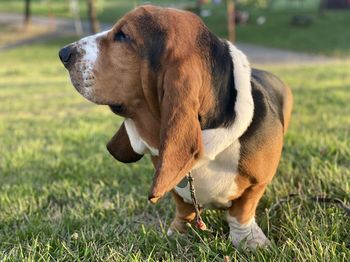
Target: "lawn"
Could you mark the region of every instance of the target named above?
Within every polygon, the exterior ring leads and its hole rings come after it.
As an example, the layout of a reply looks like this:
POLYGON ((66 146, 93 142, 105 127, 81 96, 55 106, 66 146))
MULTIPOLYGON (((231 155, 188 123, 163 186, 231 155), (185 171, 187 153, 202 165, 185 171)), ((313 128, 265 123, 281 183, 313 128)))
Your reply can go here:
MULTIPOLYGON (((277 48, 293 50, 301 52, 320 54, 339 57, 350 56, 350 32, 349 28, 350 20, 350 10, 342 11, 328 11, 321 17, 314 13, 309 13, 303 14, 312 17, 313 22, 310 26, 304 27, 293 26, 290 22, 293 15, 300 14, 295 11, 283 11, 279 12, 275 11, 251 10, 251 18, 247 25, 237 25, 236 38, 238 42, 248 43, 277 48), (260 26, 256 24, 256 19, 262 15, 266 17, 266 23, 260 26)), ((223 37, 227 35, 226 31, 225 10, 216 6, 213 11, 213 16, 204 19, 206 23, 212 30, 223 37)))
POLYGON ((325 66, 284 67, 270 66, 270 70, 276 73, 293 88, 295 103, 291 127, 286 137, 283 158, 276 176, 259 205, 257 220, 274 245, 269 249, 246 252, 234 249, 228 239, 228 228, 221 212, 206 210, 203 217, 215 233, 204 233, 191 230, 188 236, 167 237, 165 232, 174 214, 174 206, 169 195, 155 206, 148 203, 147 196, 150 188, 153 171, 150 161, 146 158, 136 164, 128 165, 116 162, 107 152, 105 145, 122 120, 112 114, 107 107, 91 104, 78 94, 70 84, 65 70, 58 60, 57 49, 73 39, 64 39, 52 43, 25 47, 1 53, 0 82, 0 182, 0 257, 2 261, 24 260, 33 261, 59 260, 64 261, 82 260, 87 261, 140 261, 177 260, 222 261, 225 255, 238 259, 260 261, 274 260, 285 261, 346 261, 350 255, 349 246, 350 221, 341 208, 334 205, 313 202, 308 197, 322 194, 349 202, 350 182, 350 149, 349 138, 350 116, 350 76, 347 68, 350 64, 333 64, 325 66), (276 206, 277 201, 291 193, 297 192, 298 196, 276 206))
MULTIPOLYGON (((237 27, 237 41, 267 46, 326 55, 339 57, 350 56, 350 33, 349 29, 350 19, 350 10, 325 11, 324 16, 319 16, 316 10, 312 11, 306 5, 304 9, 290 8, 286 10, 278 10, 279 7, 268 9, 256 9, 255 7, 240 5, 237 9, 250 11, 251 19, 247 25, 241 25, 237 27), (297 27, 290 24, 292 16, 297 14, 305 14, 312 17, 313 23, 307 27, 297 27), (266 22, 263 26, 256 25, 256 18, 262 15, 266 17, 266 22)), ((114 23, 124 14, 135 6, 135 3, 141 4, 147 1, 136 0, 134 1, 116 0, 97 0, 99 21, 110 23, 114 23)), ((226 11, 225 0, 220 5, 206 4, 203 8, 208 8, 212 10, 212 16, 204 18, 207 25, 217 34, 223 37, 227 37, 226 24, 226 11)), ((0 0, 0 11, 15 12, 22 12, 23 8, 23 0, 0 0)), ((63 17, 71 17, 70 13, 65 1, 59 0, 51 0, 51 7, 52 11, 56 16, 63 17)), ((38 0, 33 0, 32 9, 34 14, 47 16, 48 12, 48 3, 38 0)), ((154 4, 167 5, 174 5, 181 8, 185 5, 192 5, 196 2, 192 0, 169 1, 169 0, 150 1, 154 4)), ((86 6, 85 1, 80 1, 81 12, 82 18, 86 18, 86 6)), ((315 1, 307 1, 311 4, 315 1)), ((279 4, 275 0, 274 4, 279 4)))

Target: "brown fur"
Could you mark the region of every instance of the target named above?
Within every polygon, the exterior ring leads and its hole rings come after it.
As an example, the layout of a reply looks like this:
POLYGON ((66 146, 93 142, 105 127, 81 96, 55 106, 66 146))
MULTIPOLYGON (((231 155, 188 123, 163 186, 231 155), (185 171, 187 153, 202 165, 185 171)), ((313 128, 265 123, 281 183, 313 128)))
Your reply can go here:
MULTIPOLYGON (((193 41, 186 41, 195 37, 199 27, 203 26, 198 17, 186 12, 172 12, 171 9, 162 10, 163 16, 154 16, 160 9, 148 6, 139 8, 122 18, 115 26, 110 37, 116 32, 121 29, 135 40, 136 45, 147 42, 143 38, 148 32, 141 34, 137 28, 137 17, 147 14, 154 18, 160 28, 164 28, 167 33, 166 50, 162 57, 162 64, 167 66, 159 69, 157 73, 152 70, 149 63, 138 56, 124 46, 108 47, 111 43, 108 39, 101 43, 105 53, 101 57, 100 68, 106 68, 105 64, 110 63, 112 68, 126 68, 130 75, 118 74, 120 78, 115 81, 116 75, 111 72, 110 79, 103 80, 105 90, 100 91, 107 97, 116 97, 115 103, 127 103, 128 112, 125 116, 133 119, 140 134, 147 143, 153 147, 160 149, 159 161, 153 161, 156 168, 156 173, 150 198, 154 202, 178 183, 191 168, 202 152, 201 137, 201 132, 197 119, 198 115, 204 115, 215 104, 210 83, 211 77, 199 56, 197 46, 193 46, 193 41), (121 90, 108 86, 108 83, 126 83, 122 86, 128 86, 130 82, 134 88, 125 87, 121 90), (178 33, 183 37, 178 39, 178 33), (109 62, 102 62, 103 58, 109 62), (133 68, 130 72, 129 66, 133 68)), ((270 181, 275 173, 280 157, 283 139, 279 131, 266 135, 271 141, 257 150, 254 145, 248 154, 244 155, 240 162, 240 175, 236 179, 239 190, 236 195, 231 197, 235 200, 237 206, 245 205, 246 194, 257 203, 261 196, 265 184, 270 181)), ((292 99, 290 90, 286 89, 287 98, 284 108, 285 131, 287 129, 290 117, 292 99)), ((252 214, 249 210, 248 214, 241 213, 243 222, 252 214)), ((183 205, 176 200, 179 211, 183 205)))
MULTIPOLYGON (((191 169, 203 153, 202 134, 198 116, 205 116, 210 109, 215 108, 216 103, 211 84, 212 77, 208 70, 208 60, 203 59, 203 51, 196 41, 198 34, 204 26, 200 19, 192 13, 143 5, 120 19, 106 37, 100 40, 100 53, 94 70, 95 80, 93 98, 96 103, 112 105, 124 105, 126 110, 119 115, 133 120, 140 135, 151 146, 159 149, 159 157, 151 157, 156 170, 150 197, 151 202, 155 202, 178 183, 191 169), (115 34, 121 31, 131 39, 128 43, 114 41, 115 34)), ((235 217, 241 223, 247 223, 254 216, 256 207, 267 185, 275 174, 281 154, 284 133, 288 127, 292 105, 292 95, 287 87, 284 96, 284 131, 282 124, 275 119, 268 122, 253 139, 243 139, 241 158, 239 162, 239 174, 236 179, 238 190, 231 198, 233 204, 229 209, 229 214, 235 217)), ((120 129, 108 144, 108 148, 113 156, 124 162, 137 160, 140 155, 133 152, 123 124, 120 129)), ((180 196, 173 191, 173 194, 177 208, 176 215, 171 227, 180 232, 185 231, 184 223, 194 219, 194 211, 192 205, 185 203, 180 196)))
POLYGON ((204 61, 200 57, 201 51, 193 39, 195 38, 199 28, 204 26, 200 19, 192 13, 175 11, 171 9, 162 9, 150 6, 143 6, 131 12, 118 21, 106 38, 100 39, 100 52, 97 64, 94 69, 95 79, 94 99, 99 103, 114 104, 123 104, 127 110, 119 114, 134 121, 137 129, 143 139, 151 146, 159 149, 159 159, 150 196, 150 201, 155 202, 178 183, 188 173, 202 153, 201 131, 197 115, 204 115, 214 103, 214 100, 210 86, 210 75, 204 61), (154 68, 148 59, 147 51, 152 49, 146 45, 152 41, 148 39, 156 29, 167 33, 163 53, 159 54, 159 67, 154 68), (116 43, 113 39, 114 34, 121 30, 132 39, 132 43, 116 43), (146 20, 151 23, 144 30, 139 30, 141 21, 146 20))
POLYGON ((279 128, 274 127, 276 131, 271 133, 266 139, 267 142, 262 145, 259 150, 250 151, 250 153, 241 157, 239 165, 239 175, 236 180, 240 180, 240 187, 243 192, 238 198, 233 201, 232 205, 229 209, 229 214, 237 219, 242 224, 247 223, 255 214, 255 210, 258 203, 263 194, 267 184, 271 181, 276 172, 281 154, 283 139, 283 133, 281 123, 279 128), (252 183, 252 177, 254 178, 254 182, 252 183))
POLYGON ((156 173, 150 198, 153 201, 161 197, 179 183, 192 167, 200 156, 202 151, 201 129, 198 120, 198 114, 199 106, 198 95, 200 86, 197 79, 187 73, 190 68, 186 65, 176 65, 168 70, 164 77, 161 126, 160 133, 160 160, 158 164, 156 173))
POLYGON ((276 172, 281 155, 283 143, 283 132, 284 132, 282 124, 276 121, 273 125, 265 127, 260 135, 262 137, 255 140, 245 141, 242 151, 239 163, 239 175, 236 179, 238 188, 240 188, 241 195, 236 195, 231 207, 229 209, 229 214, 237 219, 239 223, 244 224, 249 222, 254 216, 257 205, 265 190, 266 186, 272 179, 276 172))
POLYGON ((173 189, 171 192, 176 205, 176 213, 175 217, 170 226, 170 229, 178 232, 183 233, 187 232, 186 223, 190 223, 194 221, 195 217, 195 211, 193 205, 185 202, 183 200, 173 189))
POLYGON ((229 209, 229 215, 236 218, 239 223, 244 224, 245 224, 251 221, 255 214, 255 211, 259 201, 263 194, 265 190, 266 186, 267 185, 263 183, 255 185, 252 185, 246 189, 242 195, 237 199, 232 202, 232 206, 229 209))

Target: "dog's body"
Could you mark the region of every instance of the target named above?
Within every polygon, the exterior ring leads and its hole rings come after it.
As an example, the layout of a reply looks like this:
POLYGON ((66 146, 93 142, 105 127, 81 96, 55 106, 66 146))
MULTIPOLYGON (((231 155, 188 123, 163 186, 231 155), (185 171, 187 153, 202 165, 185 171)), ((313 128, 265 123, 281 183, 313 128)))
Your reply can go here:
POLYGON ((224 209, 228 210, 227 218, 230 226, 230 235, 235 246, 245 239, 250 246, 264 245, 269 242, 254 220, 256 207, 267 185, 275 174, 281 154, 283 143, 283 135, 288 126, 292 104, 291 92, 281 81, 270 73, 250 68, 249 63, 244 54, 227 41, 220 40, 209 31, 196 16, 188 12, 147 6, 136 9, 125 16, 110 31, 86 38, 60 50, 61 59, 70 72, 72 82, 79 92, 93 102, 110 106, 113 112, 125 117, 125 121, 106 147, 117 160, 127 163, 138 161, 145 153, 150 153, 156 172, 150 198, 151 202, 155 202, 171 189, 177 206, 177 213, 168 233, 186 230, 185 223, 193 220, 195 216, 188 184, 184 178, 188 171, 192 172, 197 199, 200 206, 224 209))
MULTIPOLYGON (((237 176, 245 174, 250 176, 252 184, 256 183, 258 178, 250 170, 243 166, 244 161, 248 161, 247 156, 244 152, 249 152, 248 157, 251 153, 261 149, 261 138, 257 137, 256 129, 260 124, 260 133, 269 132, 268 125, 269 121, 276 121, 276 117, 281 117, 281 123, 284 124, 283 109, 280 105, 271 101, 278 95, 282 100, 285 94, 280 92, 284 90, 274 90, 278 93, 268 93, 265 89, 261 82, 257 82, 257 77, 264 81, 275 80, 279 81, 271 75, 265 72, 257 70, 253 70, 252 77, 253 86, 252 87, 253 91, 262 95, 265 99, 257 95, 253 100, 254 108, 256 108, 261 112, 255 112, 255 119, 252 117, 252 123, 249 122, 249 126, 237 139, 234 135, 235 128, 230 128, 203 130, 202 135, 205 147, 205 154, 200 163, 195 166, 192 170, 192 176, 194 177, 196 192, 199 203, 205 207, 226 208, 232 206, 232 200, 237 198, 241 193, 242 188, 237 181, 237 176), (263 119, 258 119, 259 114, 264 114, 264 111, 269 111, 270 116, 266 115, 262 117, 267 121, 266 124, 259 122, 263 119), (251 133, 256 133, 253 135, 248 135, 251 133)), ((176 185, 175 190, 187 203, 191 203, 191 199, 188 184, 186 189, 176 185)), ((269 137, 265 136, 264 139, 268 139, 275 145, 282 142, 273 136, 269 137)), ((258 181, 264 181, 268 183, 272 177, 266 176, 258 181)), ((276 151, 274 157, 279 159, 280 152, 276 151)), ((255 161, 251 165, 259 165, 255 161)), ((262 164, 267 165, 267 163, 262 164)))

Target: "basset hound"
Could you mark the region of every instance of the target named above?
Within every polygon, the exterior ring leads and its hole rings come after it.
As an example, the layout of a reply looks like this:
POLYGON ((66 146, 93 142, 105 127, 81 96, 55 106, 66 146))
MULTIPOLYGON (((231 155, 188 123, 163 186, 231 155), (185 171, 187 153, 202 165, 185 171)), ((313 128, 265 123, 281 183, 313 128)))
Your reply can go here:
POLYGON ((69 72, 72 83, 79 93, 96 104, 108 105, 115 114, 124 117, 124 121, 107 146, 110 153, 118 160, 125 163, 137 162, 145 154, 150 154, 156 171, 148 200, 155 204, 167 192, 171 191, 176 205, 176 214, 168 232, 169 236, 176 231, 186 232, 186 223, 194 221, 195 213, 186 176, 191 170, 198 203, 201 208, 215 208, 227 210, 227 219, 230 229, 230 238, 235 246, 244 243, 251 247, 268 245, 269 241, 255 221, 255 211, 259 201, 276 172, 281 155, 283 140, 291 116, 292 96, 290 89, 271 73, 251 68, 246 56, 232 44, 215 36, 196 15, 186 11, 152 6, 141 6, 126 14, 108 31, 84 38, 61 49, 59 53, 60 59, 69 72))

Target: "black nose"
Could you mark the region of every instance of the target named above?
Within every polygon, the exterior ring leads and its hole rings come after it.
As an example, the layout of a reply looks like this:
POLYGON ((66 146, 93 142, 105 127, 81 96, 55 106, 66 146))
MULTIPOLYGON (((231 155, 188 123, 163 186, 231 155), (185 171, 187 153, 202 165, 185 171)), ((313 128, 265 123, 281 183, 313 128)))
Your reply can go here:
POLYGON ((62 62, 65 66, 66 67, 68 66, 71 60, 72 54, 72 50, 70 46, 66 46, 60 50, 59 53, 59 57, 62 62))

